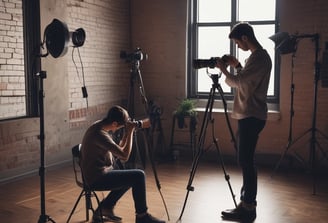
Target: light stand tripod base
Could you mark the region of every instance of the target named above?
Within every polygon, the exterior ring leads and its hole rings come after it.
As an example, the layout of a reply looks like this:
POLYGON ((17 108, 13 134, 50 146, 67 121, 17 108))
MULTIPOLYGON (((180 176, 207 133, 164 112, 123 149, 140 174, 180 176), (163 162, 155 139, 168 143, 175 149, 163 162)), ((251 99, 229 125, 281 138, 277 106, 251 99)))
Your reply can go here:
MULTIPOLYGON (((308 34, 296 36, 293 38, 299 39, 306 38, 310 38, 315 44, 315 62, 314 87, 313 106, 312 121, 312 125, 310 129, 300 136, 293 141, 292 140, 292 135, 291 131, 292 125, 292 118, 294 114, 293 107, 293 94, 291 96, 291 107, 290 126, 289 141, 280 159, 275 168, 274 172, 277 171, 282 161, 287 154, 289 150, 295 142, 299 140, 303 137, 308 133, 310 133, 310 144, 309 155, 308 168, 307 168, 312 175, 313 179, 313 193, 315 196, 316 192, 316 145, 318 144, 317 137, 317 132, 321 133, 324 138, 328 140, 328 137, 322 134, 316 127, 317 123, 317 102, 318 92, 319 70, 318 54, 319 52, 319 34, 308 34)), ((324 155, 324 156, 328 161, 326 154, 319 145, 320 152, 324 155)), ((300 159, 298 160, 304 161, 300 157, 296 157, 300 159)), ((292 94, 293 90, 292 88, 292 94)))
POLYGON ((54 223, 56 222, 52 219, 51 218, 50 216, 44 215, 42 216, 40 216, 38 223, 52 222, 54 223))

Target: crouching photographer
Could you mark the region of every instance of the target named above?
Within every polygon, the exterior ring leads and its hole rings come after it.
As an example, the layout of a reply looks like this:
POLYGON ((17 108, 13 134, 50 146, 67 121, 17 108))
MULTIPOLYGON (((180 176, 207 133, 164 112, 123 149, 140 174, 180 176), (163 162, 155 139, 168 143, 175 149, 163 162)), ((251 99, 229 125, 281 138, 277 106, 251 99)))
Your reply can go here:
POLYGON ((108 112, 107 116, 103 119, 96 122, 88 128, 82 140, 81 155, 81 168, 87 185, 94 190, 111 191, 103 200, 94 213, 93 218, 93 222, 111 221, 120 222, 122 219, 114 214, 113 210, 118 200, 131 188, 133 197, 136 215, 135 223, 165 223, 165 221, 160 220, 152 216, 147 212, 146 193, 146 184, 144 171, 139 169, 117 169, 114 157, 123 161, 128 161, 132 149, 133 133, 136 128, 148 128, 150 125, 149 119, 134 121, 131 120, 127 111, 123 108, 119 106, 113 106, 108 112), (121 142, 117 143, 113 140, 113 133, 124 127, 125 129, 121 142))

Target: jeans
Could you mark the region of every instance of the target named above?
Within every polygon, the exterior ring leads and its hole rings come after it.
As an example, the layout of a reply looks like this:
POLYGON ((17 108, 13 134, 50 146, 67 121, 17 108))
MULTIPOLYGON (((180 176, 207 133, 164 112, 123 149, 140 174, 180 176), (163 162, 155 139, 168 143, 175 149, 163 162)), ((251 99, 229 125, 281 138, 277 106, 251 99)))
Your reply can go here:
POLYGON ((248 204, 252 204, 256 205, 257 187, 257 170, 255 164, 254 158, 256 146, 258 140, 259 134, 265 126, 266 121, 258 119, 253 117, 249 117, 244 119, 238 120, 238 160, 240 167, 241 165, 243 180, 243 184, 241 188, 241 200, 248 204))
POLYGON ((139 214, 147 212, 146 195, 145 174, 143 170, 137 169, 131 169, 117 170, 115 169, 110 171, 97 181, 93 184, 89 186, 97 190, 112 190, 107 196, 101 203, 101 206, 106 207, 114 207, 118 200, 132 187, 132 193, 134 201, 136 213, 139 214))

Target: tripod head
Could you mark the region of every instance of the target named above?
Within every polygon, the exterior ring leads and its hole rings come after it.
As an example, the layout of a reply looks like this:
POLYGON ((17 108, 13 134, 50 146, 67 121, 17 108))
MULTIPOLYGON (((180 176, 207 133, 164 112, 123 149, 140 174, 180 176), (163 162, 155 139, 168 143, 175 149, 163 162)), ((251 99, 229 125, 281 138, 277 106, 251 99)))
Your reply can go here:
POLYGON ((209 77, 212 79, 213 84, 218 84, 218 81, 220 77, 218 74, 213 74, 209 77))
POLYGON ((208 67, 206 70, 207 75, 212 79, 212 84, 216 89, 219 85, 219 79, 221 78, 222 74, 222 72, 221 72, 218 74, 211 73, 208 71, 208 67))
POLYGON ((218 76, 218 79, 222 76, 222 72, 218 73, 220 74, 211 73, 210 74, 209 69, 207 66, 206 71, 207 75, 211 77, 212 76, 218 76))

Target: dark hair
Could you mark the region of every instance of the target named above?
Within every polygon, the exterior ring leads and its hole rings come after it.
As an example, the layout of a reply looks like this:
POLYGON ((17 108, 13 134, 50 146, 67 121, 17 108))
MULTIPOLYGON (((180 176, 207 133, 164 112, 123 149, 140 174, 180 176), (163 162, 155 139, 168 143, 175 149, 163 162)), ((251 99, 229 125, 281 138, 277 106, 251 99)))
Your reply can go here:
POLYGON ((127 111, 123 108, 121 106, 115 105, 109 110, 105 119, 107 122, 111 123, 116 122, 120 125, 123 125, 128 121, 129 117, 127 111))
POLYGON ((229 38, 232 39, 236 39, 241 40, 242 36, 247 36, 249 40, 255 42, 256 40, 253 28, 252 27, 249 23, 245 22, 241 22, 241 23, 236 24, 232 29, 229 35, 229 38))

